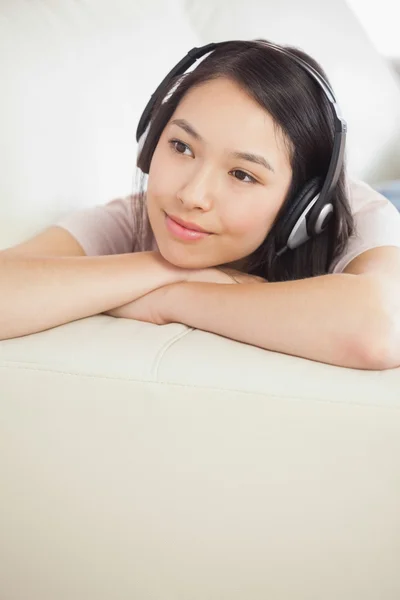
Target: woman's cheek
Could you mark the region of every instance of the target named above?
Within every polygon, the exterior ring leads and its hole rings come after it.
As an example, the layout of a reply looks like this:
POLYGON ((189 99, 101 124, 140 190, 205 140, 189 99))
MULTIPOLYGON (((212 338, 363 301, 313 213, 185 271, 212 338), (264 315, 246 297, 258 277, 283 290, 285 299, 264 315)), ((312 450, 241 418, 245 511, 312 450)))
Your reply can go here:
POLYGON ((166 173, 157 173, 155 172, 151 178, 149 176, 148 186, 147 191, 148 197, 150 197, 152 202, 156 204, 165 203, 165 200, 169 198, 174 195, 175 188, 170 176, 166 173))
POLYGON ((234 224, 232 224, 237 235, 243 238, 249 237, 252 239, 259 238, 261 242, 265 237, 269 230, 271 216, 264 211, 259 211, 252 209, 250 209, 243 212, 239 215, 238 214, 234 224))

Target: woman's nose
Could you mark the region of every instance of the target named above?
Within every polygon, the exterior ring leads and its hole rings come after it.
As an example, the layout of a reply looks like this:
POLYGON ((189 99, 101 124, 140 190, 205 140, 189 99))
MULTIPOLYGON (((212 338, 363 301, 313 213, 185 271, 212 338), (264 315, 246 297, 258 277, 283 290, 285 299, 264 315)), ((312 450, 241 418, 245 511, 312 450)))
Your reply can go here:
POLYGON ((188 209, 200 208, 205 211, 210 210, 213 204, 214 191, 216 182, 212 172, 210 168, 200 168, 190 174, 184 184, 179 190, 177 196, 185 206, 188 209))

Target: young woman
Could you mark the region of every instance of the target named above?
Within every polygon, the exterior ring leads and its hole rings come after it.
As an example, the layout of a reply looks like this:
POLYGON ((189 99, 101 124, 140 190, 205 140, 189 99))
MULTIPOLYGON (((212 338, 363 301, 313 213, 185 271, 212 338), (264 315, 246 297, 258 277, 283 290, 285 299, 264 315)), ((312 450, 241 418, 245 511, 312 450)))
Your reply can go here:
POLYGON ((259 40, 225 42, 201 48, 202 60, 194 69, 185 72, 187 56, 157 89, 138 126, 141 150, 137 162, 144 176, 139 194, 71 214, 37 236, 0 254, 0 275, 7 283, 7 291, 0 303, 0 338, 4 339, 38 331, 97 313, 163 324, 177 322, 271 350, 352 368, 383 369, 400 366, 400 216, 392 204, 364 183, 347 183, 343 159, 345 124, 338 113, 334 95, 320 66, 304 52, 259 40))

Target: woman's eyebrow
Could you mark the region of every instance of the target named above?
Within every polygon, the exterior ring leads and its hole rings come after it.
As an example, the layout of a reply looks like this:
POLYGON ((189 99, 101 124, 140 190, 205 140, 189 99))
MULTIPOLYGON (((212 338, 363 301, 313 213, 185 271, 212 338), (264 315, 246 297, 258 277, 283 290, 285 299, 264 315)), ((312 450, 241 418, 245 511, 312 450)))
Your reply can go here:
MULTIPOLYGON (((229 154, 234 157, 258 164, 264 167, 274 173, 275 172, 271 164, 263 157, 252 153, 237 151, 230 151, 229 154)), ((201 135, 184 119, 174 119, 170 123, 177 125, 194 138, 199 141, 204 141, 201 135)))
POLYGON ((229 152, 233 157, 249 161, 263 166, 267 169, 274 173, 275 172, 271 164, 262 156, 251 153, 237 151, 229 152))
POLYGON ((200 134, 196 132, 196 131, 186 120, 182 119, 175 119, 171 121, 171 124, 174 124, 180 127, 190 135, 195 138, 195 139, 200 141, 204 141, 200 134))

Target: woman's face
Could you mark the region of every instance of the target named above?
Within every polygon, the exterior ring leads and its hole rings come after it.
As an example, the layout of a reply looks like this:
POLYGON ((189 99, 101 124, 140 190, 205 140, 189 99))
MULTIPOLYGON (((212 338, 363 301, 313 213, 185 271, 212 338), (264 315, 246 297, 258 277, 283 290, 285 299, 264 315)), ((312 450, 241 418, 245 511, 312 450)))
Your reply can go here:
POLYGON ((178 106, 160 137, 150 165, 147 194, 147 208, 150 222, 161 255, 172 264, 185 268, 202 268, 227 264, 240 268, 244 264, 243 260, 260 246, 269 231, 289 189, 292 174, 288 152, 283 135, 268 113, 234 82, 225 78, 220 78, 190 89, 178 106), (174 218, 199 227, 208 232, 200 234, 178 225, 174 218))

